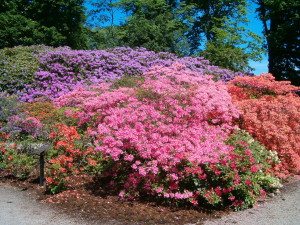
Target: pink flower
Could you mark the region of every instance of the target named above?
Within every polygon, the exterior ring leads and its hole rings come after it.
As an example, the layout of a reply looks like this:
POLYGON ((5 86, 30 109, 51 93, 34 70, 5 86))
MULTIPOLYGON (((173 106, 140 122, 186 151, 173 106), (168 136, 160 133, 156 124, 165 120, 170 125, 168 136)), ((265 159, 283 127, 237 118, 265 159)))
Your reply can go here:
POLYGON ((250 168, 250 170, 253 174, 254 173, 258 172, 258 169, 256 165, 252 165, 250 168))
POLYGON ((248 149, 245 151, 245 155, 248 156, 252 156, 252 153, 250 149, 248 149))
POLYGON ((119 193, 119 197, 121 200, 124 199, 125 193, 125 191, 123 190, 119 193))
POLYGON ((230 196, 228 199, 232 201, 234 201, 235 200, 235 196, 230 196))
POLYGON ((247 186, 252 185, 252 182, 248 180, 245 180, 245 183, 247 186))
POLYGON ((73 113, 72 110, 68 109, 65 111, 65 116, 68 117, 72 116, 73 113))
POLYGON ((134 156, 130 154, 130 155, 125 156, 124 159, 124 160, 132 162, 130 161, 133 161, 134 157, 134 156))

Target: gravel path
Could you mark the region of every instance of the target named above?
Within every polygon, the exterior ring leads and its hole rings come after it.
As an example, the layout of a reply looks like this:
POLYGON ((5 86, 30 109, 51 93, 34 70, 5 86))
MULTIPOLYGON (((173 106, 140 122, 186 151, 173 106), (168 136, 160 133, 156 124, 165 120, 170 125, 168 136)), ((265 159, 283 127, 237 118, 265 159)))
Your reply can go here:
POLYGON ((38 202, 30 193, 26 191, 22 191, 18 189, 5 184, 0 183, 0 224, 3 225, 67 225, 67 224, 71 225, 80 224, 84 225, 83 221, 78 220, 71 218, 52 209, 45 204, 38 202))
MULTIPOLYGON (((51 207, 36 200, 34 196, 29 192, 20 190, 5 184, 0 183, 0 224, 3 225, 76 225, 95 224, 95 223, 73 218, 66 215, 51 208, 51 207)), ((207 221, 204 225, 225 225, 229 224, 246 225, 296 225, 300 224, 300 178, 296 178, 282 189, 281 194, 262 204, 251 209, 245 210, 240 212, 236 212, 216 220, 207 221)), ((105 223, 106 225, 121 224, 116 221, 112 221, 105 223)))

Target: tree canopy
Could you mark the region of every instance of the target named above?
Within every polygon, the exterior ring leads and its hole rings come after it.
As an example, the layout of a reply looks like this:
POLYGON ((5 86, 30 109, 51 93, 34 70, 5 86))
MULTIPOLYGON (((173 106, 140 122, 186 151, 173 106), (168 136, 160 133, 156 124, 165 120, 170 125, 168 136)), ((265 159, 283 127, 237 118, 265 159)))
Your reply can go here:
POLYGON ((117 7, 122 10, 128 16, 125 22, 118 26, 111 23, 111 25, 103 28, 94 29, 95 38, 111 46, 112 42, 108 43, 106 37, 110 34, 114 34, 112 39, 114 44, 133 47, 141 46, 153 51, 166 51, 174 53, 180 56, 193 55, 198 55, 203 56, 210 60, 213 64, 236 71, 246 71, 250 69, 249 64, 249 60, 257 61, 261 59, 262 48, 261 47, 261 39, 256 35, 245 28, 247 24, 247 4, 247 0, 207 0, 203 1, 189 0, 130 0, 110 1, 110 4, 103 0, 95 1, 94 4, 98 10, 93 11, 101 12, 100 17, 104 21, 110 20, 102 14, 106 10, 111 13, 113 7, 117 7))
MULTIPOLYGON (((0 48, 24 45, 44 44, 51 46, 69 46, 75 49, 103 49, 121 46, 142 47, 158 52, 163 51, 171 52, 181 56, 202 56, 210 60, 212 64, 236 71, 250 71, 249 60, 259 61, 264 50, 262 46, 262 38, 247 29, 247 11, 250 0, 121 0, 7 0, 1 0, 0 5, 0 48), (122 11, 125 19, 121 23, 115 24, 116 11, 122 11), (94 7, 89 13, 85 6, 88 2, 94 7), (93 23, 87 23, 87 18, 94 18, 93 23)), ((277 80, 291 80, 293 84, 300 85, 299 73, 300 59, 300 2, 292 0, 252 0, 258 5, 257 12, 264 25, 264 34, 266 38, 265 48, 268 52, 269 62, 269 72, 275 75, 277 80)))
POLYGON ((3 0, 0 4, 0 48, 7 47, 12 47, 18 45, 23 45, 44 44, 54 46, 67 45, 73 48, 84 48, 85 46, 84 28, 83 24, 85 20, 85 9, 83 5, 84 0, 33 0, 29 1, 19 0, 3 0))
POLYGON ((266 36, 266 47, 268 52, 269 68, 269 72, 275 76, 277 80, 290 80, 295 85, 300 86, 300 1, 290 0, 280 1, 282 0, 255 0, 259 7, 258 7, 257 11, 261 20, 262 20, 264 27, 264 33, 266 36))
POLYGON ((184 20, 188 20, 187 12, 188 8, 183 6, 179 3, 171 5, 167 0, 146 0, 142 1, 138 0, 121 0, 117 5, 129 15, 125 23, 122 24, 120 28, 120 37, 123 43, 131 47, 141 46, 157 52, 165 51, 175 53, 178 55, 187 55, 189 47, 187 38, 185 35, 189 28, 187 23, 184 23, 184 20))
POLYGON ((193 17, 195 18, 191 32, 190 31, 191 50, 208 59, 215 65, 236 71, 243 71, 252 70, 249 66, 249 60, 257 61, 261 60, 261 38, 246 28, 249 21, 247 19, 247 9, 248 5, 246 0, 205 0, 201 1, 193 0, 186 0, 187 4, 190 4, 194 6, 194 12, 193 17))

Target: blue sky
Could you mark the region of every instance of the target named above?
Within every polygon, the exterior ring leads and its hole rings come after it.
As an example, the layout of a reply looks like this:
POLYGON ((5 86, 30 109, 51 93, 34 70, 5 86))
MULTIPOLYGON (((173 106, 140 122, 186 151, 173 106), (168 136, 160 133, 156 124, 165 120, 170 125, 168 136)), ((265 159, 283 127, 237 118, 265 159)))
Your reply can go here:
MULTIPOLYGON (((248 28, 253 32, 257 34, 262 36, 262 32, 263 26, 261 22, 256 16, 255 11, 255 6, 257 6, 253 3, 252 3, 249 8, 248 11, 249 15, 248 16, 249 21, 249 26, 248 28)), ((262 73, 268 72, 268 62, 267 55, 263 55, 263 60, 260 62, 258 62, 250 61, 250 66, 254 68, 255 70, 252 72, 256 75, 258 75, 262 73)))
MULTIPOLYGON (((262 24, 260 20, 256 17, 255 9, 256 5, 253 3, 251 3, 249 8, 248 9, 248 14, 249 12, 248 18, 249 22, 248 27, 251 31, 257 34, 262 36, 262 24)), ((251 61, 250 62, 250 66, 255 69, 252 72, 256 75, 258 75, 262 73, 268 72, 268 64, 267 55, 263 55, 263 60, 259 62, 251 61)), ((120 22, 124 20, 124 16, 121 12, 117 12, 115 15, 115 24, 119 24, 120 22)), ((85 5, 87 8, 91 8, 91 6, 90 5, 86 3, 85 5)))

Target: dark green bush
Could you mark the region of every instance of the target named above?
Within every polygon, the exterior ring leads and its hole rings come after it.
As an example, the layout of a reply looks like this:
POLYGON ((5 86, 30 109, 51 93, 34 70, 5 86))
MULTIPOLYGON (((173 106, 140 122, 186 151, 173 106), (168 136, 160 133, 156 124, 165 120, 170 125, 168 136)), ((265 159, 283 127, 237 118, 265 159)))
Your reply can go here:
MULTIPOLYGON (((7 119, 12 116, 17 115, 18 111, 18 107, 19 103, 17 96, 9 95, 7 93, 3 92, 1 93, 0 94, 0 123, 7 122, 7 119)), ((0 129, 1 131, 1 127, 0 129)))
POLYGON ((10 94, 14 94, 20 90, 26 89, 26 84, 31 84, 34 78, 34 73, 38 71, 39 63, 39 56, 44 52, 52 49, 48 47, 43 45, 39 45, 35 46, 31 46, 27 47, 20 46, 12 48, 8 48, 0 49, 0 92, 6 91, 10 94))

